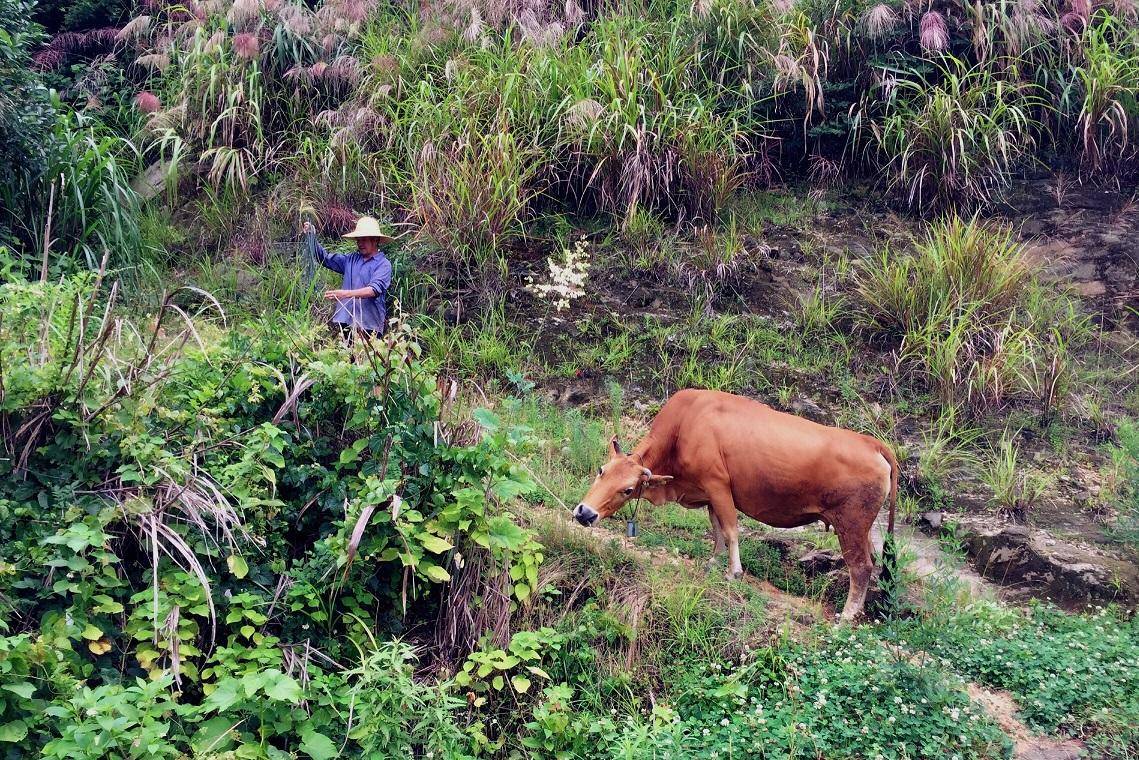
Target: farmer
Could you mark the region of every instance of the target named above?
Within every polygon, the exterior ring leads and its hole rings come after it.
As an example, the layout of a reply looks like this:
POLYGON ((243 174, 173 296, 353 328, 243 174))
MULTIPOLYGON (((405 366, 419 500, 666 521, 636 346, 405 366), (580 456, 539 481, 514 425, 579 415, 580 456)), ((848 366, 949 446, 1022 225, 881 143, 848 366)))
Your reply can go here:
MULTIPOLYGON (((314 247, 316 259, 325 267, 343 275, 342 288, 324 292, 324 299, 337 302, 332 321, 340 326, 341 333, 348 338, 355 329, 369 335, 383 334, 386 324, 385 296, 391 282, 392 264, 380 250, 380 246, 390 242, 394 239, 383 233, 375 217, 364 216, 359 219, 354 230, 342 236, 356 241, 358 252, 349 254, 331 254, 317 242, 314 247)), ((313 232, 312 225, 306 221, 303 230, 307 236, 313 232)))

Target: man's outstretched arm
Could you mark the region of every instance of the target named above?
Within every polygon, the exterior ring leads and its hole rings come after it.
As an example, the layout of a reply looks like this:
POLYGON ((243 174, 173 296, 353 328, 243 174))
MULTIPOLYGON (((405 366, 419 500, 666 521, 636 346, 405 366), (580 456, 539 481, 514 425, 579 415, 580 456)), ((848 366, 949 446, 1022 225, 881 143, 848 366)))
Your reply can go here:
MULTIPOLYGON (((333 254, 328 252, 319 241, 315 241, 314 251, 317 259, 324 267, 340 274, 344 275, 347 257, 342 254, 333 254)), ((303 230, 307 234, 314 231, 310 222, 305 221, 303 230)))

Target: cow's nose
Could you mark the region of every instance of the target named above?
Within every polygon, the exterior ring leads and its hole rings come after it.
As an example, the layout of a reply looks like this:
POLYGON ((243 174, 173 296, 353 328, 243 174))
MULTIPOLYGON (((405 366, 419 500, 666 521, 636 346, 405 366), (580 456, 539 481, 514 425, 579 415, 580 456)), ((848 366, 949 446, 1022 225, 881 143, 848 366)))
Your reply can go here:
POLYGON ((575 520, 584 526, 591 526, 598 518, 598 513, 590 507, 584 504, 578 504, 574 509, 572 513, 575 520))

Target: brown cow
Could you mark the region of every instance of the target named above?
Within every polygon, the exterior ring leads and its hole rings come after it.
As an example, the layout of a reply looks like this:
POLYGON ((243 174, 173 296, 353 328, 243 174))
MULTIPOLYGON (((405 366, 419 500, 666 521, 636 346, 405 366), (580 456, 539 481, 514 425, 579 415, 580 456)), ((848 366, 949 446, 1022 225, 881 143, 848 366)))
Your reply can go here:
POLYGON ((614 437, 610 456, 583 500, 573 510, 574 519, 587 527, 615 513, 630 499, 642 498, 657 506, 673 501, 687 508, 707 507, 715 539, 713 557, 727 545, 729 553, 728 578, 743 575, 739 557, 737 510, 773 527, 790 528, 821 520, 835 529, 850 576, 850 589, 841 617, 849 621, 861 614, 873 566, 871 528, 884 501, 889 501, 888 533, 893 533, 898 474, 897 460, 888 446, 874 438, 848 430, 825 426, 775 410, 754 400, 717 391, 684 389, 670 398, 652 422, 649 432, 630 454, 622 453, 614 437))

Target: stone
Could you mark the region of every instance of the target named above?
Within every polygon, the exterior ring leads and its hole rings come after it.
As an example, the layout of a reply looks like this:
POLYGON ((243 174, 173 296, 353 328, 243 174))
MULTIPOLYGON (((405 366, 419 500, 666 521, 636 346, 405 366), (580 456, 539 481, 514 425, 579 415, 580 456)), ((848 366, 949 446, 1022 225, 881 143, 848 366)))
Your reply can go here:
POLYGON ((815 402, 808 398, 800 397, 791 402, 790 408, 793 413, 803 416, 813 421, 823 424, 833 424, 833 416, 828 412, 823 409, 815 402))
POLYGON ((1081 296, 1090 298, 1104 296, 1107 292, 1106 286, 1102 281, 1079 282, 1075 285, 1075 289, 1081 296))
POLYGON ((1083 604, 1091 602, 1120 602, 1131 604, 1139 603, 1139 569, 1134 565, 1055 538, 1044 532, 1022 525, 994 523, 993 518, 963 517, 957 524, 957 533, 978 572, 985 577, 1001 585, 1030 589, 1059 602, 1083 604))
POLYGON ((815 549, 801 556, 798 561, 801 568, 809 575, 822 575, 830 573, 844 567, 843 557, 839 552, 827 550, 815 549))
POLYGON ((1070 276, 1076 280, 1095 280, 1099 271, 1094 261, 1084 263, 1072 270, 1070 276))
POLYGON ((164 190, 171 163, 167 161, 158 161, 150 165, 131 181, 131 187, 144 202, 155 198, 164 190))
POLYGON ((917 524, 924 532, 937 532, 941 527, 943 523, 943 513, 939 510, 935 510, 922 513, 918 516, 917 524))
POLYGON ((1014 756, 1014 760, 1077 760, 1085 756, 1082 746, 1073 742, 1052 746, 1029 746, 1019 750, 1014 756))

